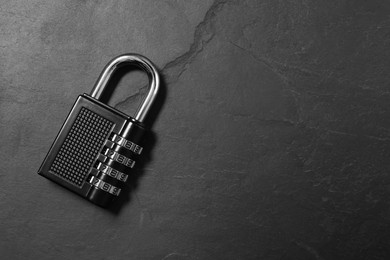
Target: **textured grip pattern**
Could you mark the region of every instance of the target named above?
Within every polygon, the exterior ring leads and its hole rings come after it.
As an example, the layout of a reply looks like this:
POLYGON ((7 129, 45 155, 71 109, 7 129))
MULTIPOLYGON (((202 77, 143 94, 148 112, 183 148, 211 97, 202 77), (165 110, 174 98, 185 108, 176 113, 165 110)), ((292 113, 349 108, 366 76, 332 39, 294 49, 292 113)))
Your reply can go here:
POLYGON ((111 131, 114 123, 84 107, 80 111, 72 126, 53 163, 50 168, 50 171, 71 183, 78 186, 82 186, 88 173, 111 131))

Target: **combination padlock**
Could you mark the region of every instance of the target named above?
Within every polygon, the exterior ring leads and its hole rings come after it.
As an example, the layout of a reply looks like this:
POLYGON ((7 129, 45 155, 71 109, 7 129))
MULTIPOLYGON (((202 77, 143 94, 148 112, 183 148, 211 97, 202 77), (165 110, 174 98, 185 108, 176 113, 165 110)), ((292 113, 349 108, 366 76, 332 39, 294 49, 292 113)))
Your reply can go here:
POLYGON ((106 207, 120 195, 137 158, 143 149, 141 142, 145 129, 143 122, 155 99, 159 89, 160 82, 159 75, 154 65, 145 57, 135 54, 126 54, 114 58, 105 68, 99 77, 90 95, 84 94, 78 97, 61 129, 44 160, 38 172, 41 175, 65 187, 98 205, 106 207), (139 67, 147 73, 149 80, 149 89, 134 118, 127 115, 101 102, 103 92, 113 72, 123 65, 133 65, 139 67))

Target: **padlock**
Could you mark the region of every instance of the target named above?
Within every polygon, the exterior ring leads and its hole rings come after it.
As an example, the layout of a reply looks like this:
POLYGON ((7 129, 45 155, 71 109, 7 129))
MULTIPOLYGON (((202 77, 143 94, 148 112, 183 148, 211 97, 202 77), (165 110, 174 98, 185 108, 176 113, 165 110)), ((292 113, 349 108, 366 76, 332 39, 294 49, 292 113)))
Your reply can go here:
POLYGON ((160 84, 160 79, 156 67, 146 58, 137 54, 126 54, 114 58, 104 69, 97 81, 90 95, 84 93, 78 97, 37 173, 59 184, 98 205, 106 207, 119 197, 139 156, 143 149, 141 140, 145 131, 144 121, 157 95, 160 84), (137 111, 135 117, 131 117, 102 102, 101 98, 109 80, 115 70, 124 65, 134 65, 145 71, 149 79, 149 89, 143 101, 137 111))

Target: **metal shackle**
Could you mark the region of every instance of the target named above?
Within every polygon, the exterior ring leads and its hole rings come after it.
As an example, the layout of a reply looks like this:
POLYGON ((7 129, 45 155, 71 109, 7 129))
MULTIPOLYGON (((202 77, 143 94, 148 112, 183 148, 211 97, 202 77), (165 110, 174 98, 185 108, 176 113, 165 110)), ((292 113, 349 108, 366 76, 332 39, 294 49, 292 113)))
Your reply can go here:
POLYGON ((114 72, 119 68, 125 65, 133 65, 143 70, 148 75, 149 81, 149 89, 147 94, 137 112, 134 118, 140 122, 143 122, 154 101, 159 89, 160 85, 160 78, 157 70, 151 61, 145 57, 141 55, 137 54, 123 54, 111 60, 106 66, 100 75, 91 92, 91 96, 96 99, 100 100, 103 92, 109 80, 114 72))

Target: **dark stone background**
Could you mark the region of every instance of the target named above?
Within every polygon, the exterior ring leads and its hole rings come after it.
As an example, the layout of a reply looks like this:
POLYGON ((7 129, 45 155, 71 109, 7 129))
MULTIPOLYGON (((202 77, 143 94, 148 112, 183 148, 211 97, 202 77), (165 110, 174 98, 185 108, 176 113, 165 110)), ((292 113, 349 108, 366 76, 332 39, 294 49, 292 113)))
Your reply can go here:
MULTIPOLYGON (((0 173, 0 259, 390 259, 389 163, 390 143, 390 2, 374 0, 220 1, 145 1, 13 0, 0 3, 0 134, 2 167, 0 173), (101 209, 36 174, 45 155, 77 96, 90 90, 105 64, 116 55, 130 52, 145 54, 160 68, 165 80, 164 90, 152 112, 153 125, 144 159, 134 174, 139 176, 128 201, 118 213, 101 209)), ((121 78, 110 104, 127 113, 133 113, 145 88, 146 78, 142 73, 130 73, 121 78)))

